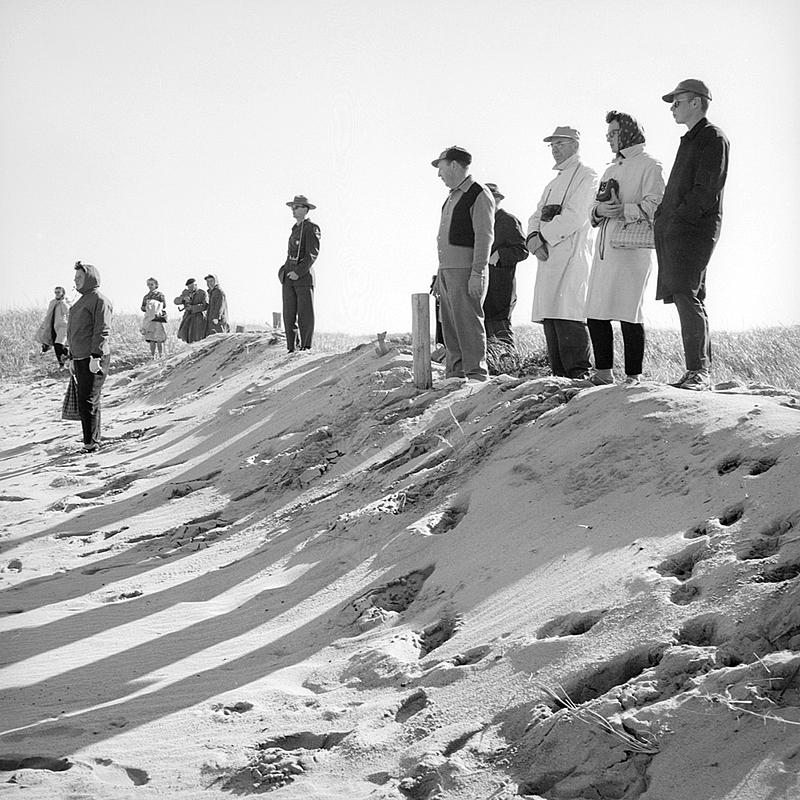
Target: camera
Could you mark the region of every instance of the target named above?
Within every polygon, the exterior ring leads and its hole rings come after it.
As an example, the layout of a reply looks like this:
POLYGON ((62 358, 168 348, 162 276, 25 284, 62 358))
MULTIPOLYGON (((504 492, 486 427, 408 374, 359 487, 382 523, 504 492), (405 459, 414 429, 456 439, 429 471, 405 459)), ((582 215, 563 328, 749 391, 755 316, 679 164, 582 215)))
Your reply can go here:
POLYGON ((601 182, 595 199, 600 202, 607 202, 612 200, 615 193, 618 198, 619 196, 619 185, 616 179, 610 178, 609 180, 601 182))

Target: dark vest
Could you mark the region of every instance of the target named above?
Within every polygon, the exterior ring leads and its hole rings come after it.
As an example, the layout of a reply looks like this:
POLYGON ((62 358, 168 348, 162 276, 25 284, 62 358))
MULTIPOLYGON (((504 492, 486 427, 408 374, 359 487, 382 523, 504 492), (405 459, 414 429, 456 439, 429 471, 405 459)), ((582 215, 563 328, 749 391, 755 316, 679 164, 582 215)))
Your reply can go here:
POLYGON ((471 217, 471 209, 483 187, 474 181, 469 189, 465 192, 456 205, 453 211, 449 233, 449 244, 459 246, 474 247, 474 230, 471 217))

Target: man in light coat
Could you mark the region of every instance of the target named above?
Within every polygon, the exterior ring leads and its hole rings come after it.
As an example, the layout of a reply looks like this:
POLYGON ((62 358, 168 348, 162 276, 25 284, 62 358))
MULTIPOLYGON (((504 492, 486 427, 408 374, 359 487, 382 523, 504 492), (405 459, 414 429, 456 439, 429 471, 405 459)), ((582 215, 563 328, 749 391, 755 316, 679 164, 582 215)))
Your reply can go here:
POLYGON ((570 126, 559 126, 544 141, 550 145, 558 174, 545 188, 536 210, 529 220, 526 244, 538 261, 531 321, 543 323, 551 370, 554 375, 572 378, 586 378, 590 371, 590 353, 585 306, 592 246, 589 213, 597 190, 597 174, 579 161, 580 133, 570 126))
POLYGON ((488 284, 488 264, 494 236, 494 200, 489 190, 477 183, 469 173, 472 155, 461 147, 453 146, 445 150, 430 163, 438 170, 438 175, 450 191, 443 205, 437 240, 439 267, 433 291, 439 297, 446 356, 446 378, 466 378, 468 382, 485 382, 488 378, 483 306, 488 284))

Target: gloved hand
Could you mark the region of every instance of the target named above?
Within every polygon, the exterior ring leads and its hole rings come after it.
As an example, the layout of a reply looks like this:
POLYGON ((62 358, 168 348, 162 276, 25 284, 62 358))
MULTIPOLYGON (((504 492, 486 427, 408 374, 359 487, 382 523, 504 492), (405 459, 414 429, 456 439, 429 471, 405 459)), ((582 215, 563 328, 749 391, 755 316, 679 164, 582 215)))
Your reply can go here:
POLYGON ((479 273, 471 272, 468 282, 468 292, 471 298, 479 302, 482 302, 485 285, 485 277, 483 272, 479 273))
POLYGON ((290 271, 286 273, 287 277, 292 280, 297 280, 299 276, 298 275, 295 271, 290 271))
POLYGON ((102 373, 101 360, 95 357, 90 357, 89 362, 89 369, 91 373, 95 374, 102 373))
POLYGON ((68 361, 67 361, 70 374, 74 377, 75 372, 74 363, 72 359, 68 357, 68 361))
POLYGON ((489 264, 492 266, 496 266, 499 262, 499 251, 495 250, 491 255, 489 259, 489 264))
POLYGON ((217 325, 219 322, 219 320, 215 318, 216 319, 212 319, 212 323, 215 325, 217 325))

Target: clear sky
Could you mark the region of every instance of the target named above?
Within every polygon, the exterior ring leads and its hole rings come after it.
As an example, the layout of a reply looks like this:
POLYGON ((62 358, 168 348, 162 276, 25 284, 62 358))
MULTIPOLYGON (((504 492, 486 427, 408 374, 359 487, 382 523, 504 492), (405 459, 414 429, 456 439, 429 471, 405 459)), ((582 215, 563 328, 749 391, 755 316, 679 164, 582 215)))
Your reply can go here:
MULTIPOLYGON (((732 140, 722 237, 710 265, 708 306, 713 326, 731 328, 800 323, 800 271, 796 247, 799 218, 800 3, 795 0, 674 0, 670 2, 573 0, 304 0, 0 0, 0 263, 4 280, 0 308, 44 305, 56 284, 71 286, 72 266, 78 258, 100 268, 104 290, 119 311, 138 311, 147 276, 155 275, 170 300, 189 278, 218 272, 236 322, 263 322, 281 307, 277 269, 284 259, 292 217, 285 203, 301 192, 319 207, 309 216, 323 228, 316 289, 318 331, 361 333, 410 330, 410 294, 426 290, 437 265, 435 239, 445 189, 429 162, 447 145, 460 144, 474 153, 473 176, 497 182, 506 196, 503 206, 526 222, 553 172, 545 137, 559 123, 581 130, 583 161, 601 173, 611 156, 605 141, 605 112, 614 108, 636 115, 647 131, 647 149, 670 170, 681 134, 661 96, 687 76, 705 79, 715 97, 708 115, 732 140)), ((516 325, 530 317, 535 265, 533 257, 519 266, 516 325)), ((675 310, 649 301, 648 321, 678 327, 675 310)))

